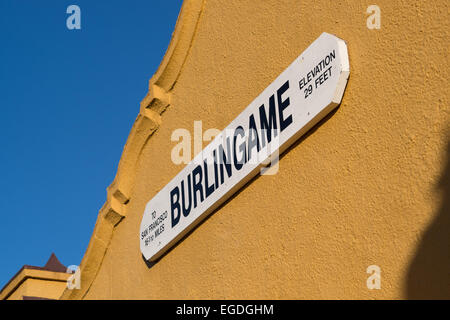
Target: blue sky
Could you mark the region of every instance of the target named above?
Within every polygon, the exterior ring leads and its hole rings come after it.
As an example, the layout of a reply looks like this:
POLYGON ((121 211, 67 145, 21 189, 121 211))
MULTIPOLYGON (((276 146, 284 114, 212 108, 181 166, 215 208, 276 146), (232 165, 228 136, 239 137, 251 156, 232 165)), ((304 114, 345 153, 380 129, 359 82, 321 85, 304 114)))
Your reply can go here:
POLYGON ((0 213, 0 288, 25 264, 43 266, 53 251, 65 266, 80 263, 89 242, 98 213, 106 198, 106 187, 113 181, 124 145, 139 110, 139 103, 148 91, 148 81, 156 70, 167 48, 183 0, 156 1, 146 0, 121 1, 53 0, 0 0, 0 138, 1 142, 0 163, 0 213), (67 8, 72 3, 81 8, 81 30, 68 30, 66 26, 67 8))

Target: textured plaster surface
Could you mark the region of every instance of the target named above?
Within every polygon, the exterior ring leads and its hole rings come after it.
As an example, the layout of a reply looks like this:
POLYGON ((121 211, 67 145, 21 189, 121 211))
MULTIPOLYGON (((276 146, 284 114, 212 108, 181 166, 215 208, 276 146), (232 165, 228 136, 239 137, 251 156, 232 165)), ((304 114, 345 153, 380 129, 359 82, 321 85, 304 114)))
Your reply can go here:
POLYGON ((67 281, 70 276, 70 274, 58 272, 54 272, 43 270, 23 269, 5 288, 0 295, 0 300, 23 300, 23 296, 51 299, 59 299, 61 295, 64 291, 67 285, 67 281))
MULTIPOLYGON (((88 290, 84 291, 82 298, 98 299, 282 298, 289 299, 397 299, 414 297, 411 284, 414 280, 418 291, 422 287, 413 276, 426 277, 426 273, 444 271, 439 291, 450 298, 448 235, 436 236, 443 249, 431 255, 437 261, 415 275, 410 272, 428 229, 439 216, 448 215, 445 204, 447 192, 438 186, 445 173, 449 135, 448 47, 449 39, 449 1, 375 1, 381 10, 381 30, 369 30, 366 25, 368 1, 223 1, 209 0, 198 4, 199 19, 195 19, 195 31, 191 43, 181 43, 187 58, 179 65, 171 87, 165 99, 169 105, 158 111, 161 121, 139 151, 132 151, 136 159, 126 204, 125 217, 110 231, 110 242, 93 239, 84 269, 94 268, 88 290), (151 268, 144 263, 139 248, 139 227, 146 203, 184 167, 171 163, 171 133, 178 128, 187 128, 193 135, 193 121, 203 120, 203 129, 225 127, 312 42, 324 31, 344 39, 348 45, 351 73, 341 107, 281 156, 279 174, 258 177, 242 189, 151 268), (373 263, 381 267, 381 290, 368 290, 366 268, 373 263)), ((81 298, 73 293, 66 293, 65 298, 81 298)), ((176 37, 183 37, 183 31, 175 30, 176 37)))

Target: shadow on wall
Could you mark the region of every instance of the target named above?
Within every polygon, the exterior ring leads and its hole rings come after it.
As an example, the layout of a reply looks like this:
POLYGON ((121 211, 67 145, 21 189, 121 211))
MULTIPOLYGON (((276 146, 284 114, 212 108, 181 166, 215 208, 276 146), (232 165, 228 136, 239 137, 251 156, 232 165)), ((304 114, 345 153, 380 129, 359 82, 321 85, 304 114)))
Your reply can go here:
POLYGON ((447 145, 446 156, 446 165, 439 182, 438 187, 442 194, 442 204, 434 219, 425 232, 422 237, 421 242, 410 265, 406 281, 406 297, 409 299, 450 299, 450 140, 447 145))

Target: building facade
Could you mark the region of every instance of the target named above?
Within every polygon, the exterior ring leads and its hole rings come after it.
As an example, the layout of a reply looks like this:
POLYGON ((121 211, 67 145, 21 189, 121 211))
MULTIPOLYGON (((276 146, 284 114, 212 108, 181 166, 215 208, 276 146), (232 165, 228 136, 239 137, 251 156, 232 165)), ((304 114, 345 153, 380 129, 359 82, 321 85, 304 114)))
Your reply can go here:
POLYGON ((24 265, 4 286, 0 291, 0 300, 56 300, 60 298, 64 291, 68 287, 67 283, 71 281, 72 272, 68 270, 65 266, 60 263, 56 256, 52 254, 47 262, 43 267, 24 265))
MULTIPOLYGON (((66 289, 60 299, 369 299, 450 298, 449 267, 449 111, 448 72, 449 14, 448 1, 376 1, 376 8, 368 1, 247 1, 185 0, 169 46, 158 70, 149 81, 149 91, 140 104, 140 109, 125 146, 115 179, 107 189, 107 199, 99 214, 91 240, 81 264, 81 288, 72 290, 66 289), (351 73, 341 105, 290 147, 280 156, 278 172, 274 175, 257 176, 239 190, 154 264, 144 260, 139 247, 139 228, 146 205, 185 165, 172 162, 174 130, 185 128, 194 138, 194 121, 202 121, 202 133, 209 128, 223 129, 323 32, 335 35, 347 42, 351 73), (375 273, 378 281, 376 288, 369 286, 375 273)), ((192 143, 192 157, 209 142, 198 141, 192 143)))

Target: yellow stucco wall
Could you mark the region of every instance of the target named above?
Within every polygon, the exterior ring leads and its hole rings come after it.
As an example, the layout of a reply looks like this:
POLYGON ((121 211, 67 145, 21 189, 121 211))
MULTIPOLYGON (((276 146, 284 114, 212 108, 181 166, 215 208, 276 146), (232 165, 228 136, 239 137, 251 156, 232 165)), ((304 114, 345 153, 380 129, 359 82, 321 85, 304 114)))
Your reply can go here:
POLYGON ((24 269, 11 280, 0 294, 0 300, 22 300, 26 297, 33 297, 49 299, 59 299, 67 286, 67 281, 71 274, 66 273, 32 269, 24 269))
POLYGON ((15 291, 7 300, 22 300, 24 296, 32 297, 36 297, 50 299, 59 299, 62 293, 65 289, 67 284, 65 281, 54 281, 39 279, 35 279, 29 278, 23 283, 19 290, 15 291))
POLYGON ((150 92, 141 104, 140 113, 128 140, 115 181, 108 190, 108 199, 100 213, 92 239, 82 263, 82 290, 65 291, 63 299, 177 299, 194 298, 392 299, 426 297, 449 297, 449 188, 448 179, 449 107, 448 76, 449 10, 448 1, 289 1, 185 0, 170 47, 159 69, 150 82, 150 92), (348 45, 351 73, 341 107, 281 156, 278 175, 257 177, 151 268, 144 263, 139 248, 139 227, 146 203, 184 167, 171 163, 171 133, 179 127, 193 131, 193 121, 203 120, 203 129, 225 127, 312 42, 324 31, 344 39, 348 45), (381 267, 381 290, 368 290, 366 268, 373 263, 381 267), (381 8, 381 30, 368 30, 366 8, 373 3, 381 8))

